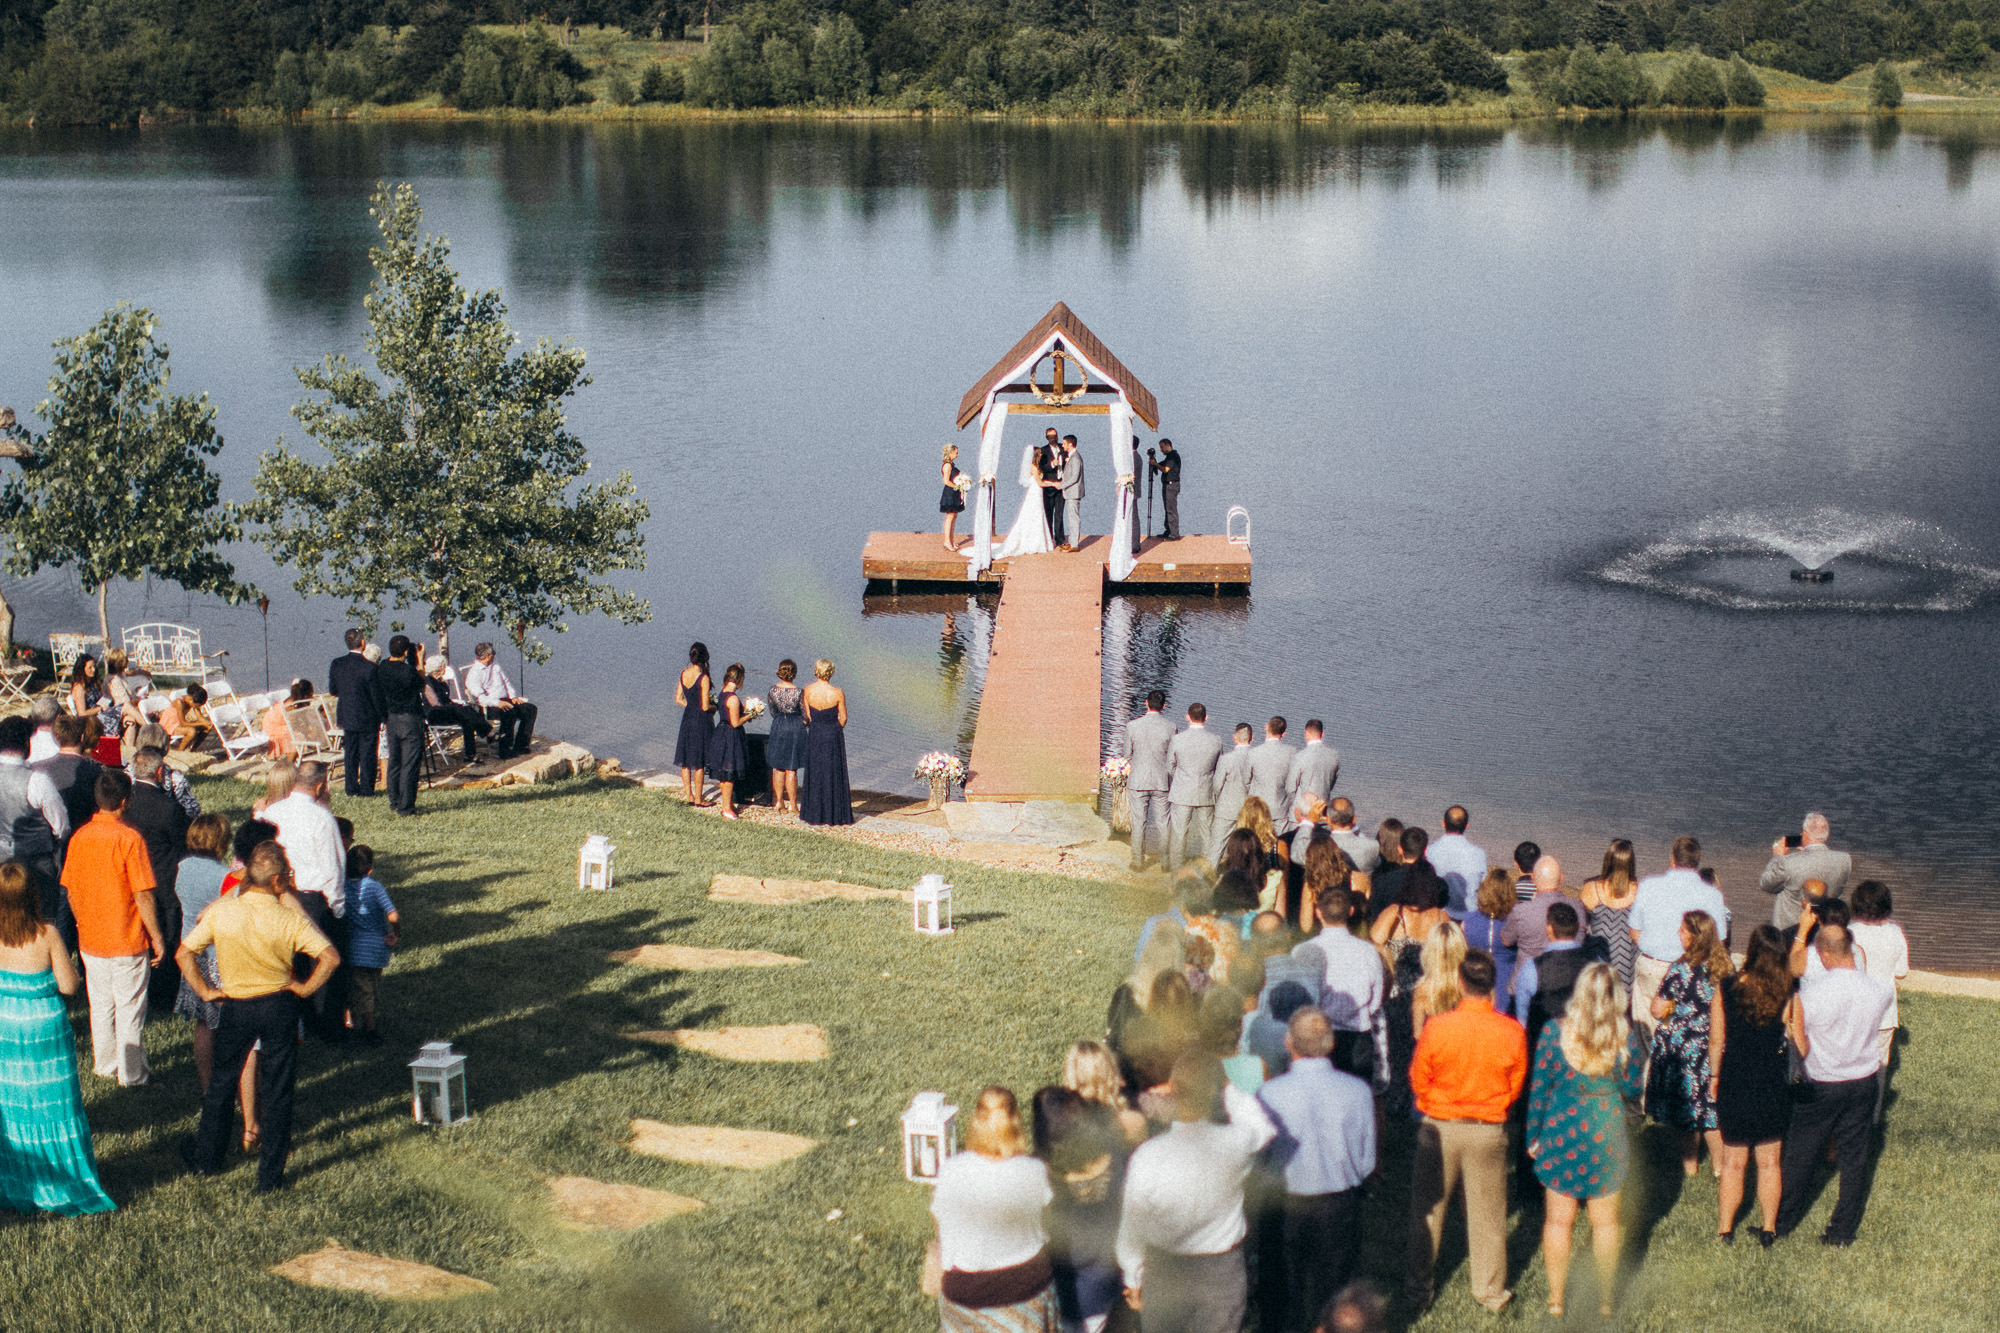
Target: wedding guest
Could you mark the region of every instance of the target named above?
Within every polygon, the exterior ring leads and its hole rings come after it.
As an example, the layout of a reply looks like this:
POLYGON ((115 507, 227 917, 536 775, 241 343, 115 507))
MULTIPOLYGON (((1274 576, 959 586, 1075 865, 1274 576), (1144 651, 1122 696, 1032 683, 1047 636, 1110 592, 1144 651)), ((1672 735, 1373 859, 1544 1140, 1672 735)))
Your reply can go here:
POLYGON ((1772 924, 1783 930, 1798 923, 1803 886, 1808 879, 1825 883, 1827 896, 1843 899, 1853 867, 1850 854, 1832 850, 1826 845, 1831 831, 1826 816, 1815 811, 1804 816, 1800 846, 1790 848, 1782 837, 1773 844, 1773 856, 1759 878, 1759 888, 1774 896, 1772 924))
POLYGON ((1609 961, 1600 941, 1580 937, 1579 910, 1572 902, 1556 902, 1549 907, 1546 919, 1547 943, 1540 958, 1520 957, 1514 976, 1513 1012, 1526 1031, 1530 1052, 1535 1050, 1545 1024, 1565 1011, 1579 976, 1589 964, 1609 961))
POLYGON ((1446 918, 1432 930, 1420 949, 1421 974, 1411 991, 1411 1042, 1420 1040, 1423 1028, 1430 1019, 1454 1009, 1463 996, 1458 979, 1458 970, 1468 951, 1465 935, 1457 924, 1446 918))
POLYGON ((1265 725, 1265 740, 1254 748, 1249 760, 1248 791, 1250 796, 1262 801, 1273 822, 1274 831, 1281 839, 1291 832, 1289 797, 1293 764, 1298 753, 1283 740, 1287 727, 1286 719, 1275 715, 1265 725))
POLYGON ((478 762, 476 739, 491 736, 494 729, 480 708, 453 699, 450 666, 447 658, 441 653, 425 657, 422 645, 417 644, 418 666, 423 675, 422 688, 425 722, 432 727, 459 727, 461 735, 461 758, 467 764, 478 762))
POLYGON ((1538 844, 1531 840, 1525 840, 1517 844, 1512 855, 1517 870, 1516 885, 1517 898, 1522 901, 1528 901, 1537 891, 1532 878, 1533 869, 1543 854, 1538 844))
POLYGON ((1724 1243, 1732 1243, 1745 1189, 1747 1166, 1754 1153, 1757 1173, 1757 1196, 1763 1226, 1756 1235, 1766 1249, 1773 1243, 1782 1193, 1781 1148, 1792 1114, 1785 1035, 1786 1014, 1795 1003, 1786 958, 1787 947, 1776 927, 1761 925, 1751 935, 1742 968, 1722 981, 1712 1011, 1709 1051, 1710 1076, 1721 1139, 1718 1234, 1724 1243))
POLYGON ((379 1045, 382 1040, 378 1028, 381 978, 397 942, 400 916, 386 889, 373 874, 375 860, 372 848, 358 843, 347 850, 346 891, 349 907, 342 968, 346 975, 342 988, 355 1032, 366 1044, 379 1045))
POLYGON ((793 659, 781 660, 776 669, 776 681, 766 695, 771 718, 766 747, 767 765, 771 774, 772 805, 777 813, 799 815, 799 794, 798 771, 805 758, 806 734, 802 710, 803 690, 795 683, 797 668, 793 659))
POLYGON ((1462 926, 1468 947, 1482 950, 1494 958, 1496 969, 1496 995, 1512 996, 1512 984, 1518 950, 1502 941, 1504 926, 1516 903, 1513 874, 1506 867, 1492 867, 1481 879, 1473 905, 1466 915, 1462 926))
POLYGON ((57 921, 62 894, 57 858, 71 831, 69 810, 58 787, 48 774, 30 766, 28 759, 31 731, 27 717, 13 716, 0 719, 0 858, 19 862, 30 876, 43 922, 57 921))
POLYGON ((61 935, 41 915, 39 896, 26 868, 17 861, 0 864, 0 1106, 0 1205, 22 1214, 46 1211, 65 1216, 112 1211, 116 1207, 99 1182, 89 1126, 82 1105, 76 1061, 75 1036, 63 999, 77 991, 78 978, 61 935))
MULTIPOLYGON (((228 819, 220 814, 206 814, 189 824, 186 835, 186 854, 178 865, 174 888, 184 924, 191 927, 220 896, 227 871, 223 858, 227 855, 232 832, 228 819)), ((193 1055, 199 1085, 205 1090, 212 1070, 214 1030, 219 1022, 220 1008, 204 1003, 182 979, 174 1006, 174 1014, 193 1022, 193 1055)), ((197 956, 196 965, 212 986, 218 982, 212 948, 197 956)))
POLYGON ((1863 971, 1891 988, 1892 1002, 1880 1033, 1880 1064, 1874 1122, 1881 1123, 1899 1015, 1896 994, 1899 982, 1909 974, 1909 947, 1901 926, 1892 919, 1893 899, 1887 884, 1870 878, 1855 886, 1852 896, 1852 917, 1847 929, 1863 961, 1863 971))
POLYGON ((1352 801, 1345 796, 1336 796, 1327 805, 1327 820, 1330 837, 1344 854, 1355 871, 1365 876, 1371 876, 1381 858, 1379 840, 1359 833, 1356 827, 1356 811, 1352 801))
POLYGON ((1374 1174, 1377 1158, 1377 1128, 1372 1094, 1366 1082, 1334 1067, 1329 1059, 1334 1043, 1333 1030, 1322 1012, 1305 1006, 1292 1014, 1284 1043, 1290 1061, 1285 1072, 1265 1083, 1257 1095, 1276 1132, 1266 1152, 1283 1179, 1282 1222, 1283 1291, 1287 1305, 1282 1328, 1306 1332, 1331 1294, 1346 1284, 1358 1265, 1361 1236, 1361 1184, 1374 1174))
POLYGON ((260 724, 273 757, 288 759, 296 758, 298 751, 287 717, 288 706, 306 702, 314 696, 311 682, 300 678, 291 682, 285 702, 273 705, 264 712, 260 724))
POLYGON ((1685 913, 1679 931, 1683 956, 1669 967, 1650 1006, 1657 1025, 1652 1036, 1647 1091, 1647 1113, 1655 1120, 1681 1131, 1683 1171, 1689 1177, 1697 1173, 1701 1138, 1707 1140, 1711 1161, 1718 1171, 1723 1144, 1717 1120, 1709 1058, 1711 1023, 1718 987, 1734 971, 1730 955, 1718 936, 1713 919, 1701 911, 1685 913))
POLYGON ((1548 945, 1546 921, 1549 909, 1563 898, 1563 868, 1555 857, 1543 853, 1538 859, 1532 873, 1534 892, 1532 897, 1517 904, 1510 912, 1502 933, 1503 943, 1516 949, 1520 957, 1536 959, 1548 945))
POLYGON ((1387 1333, 1385 1305, 1379 1293, 1365 1280, 1352 1282, 1335 1294, 1322 1312, 1314 1333, 1387 1333))
POLYGON ((1454 920, 1462 921, 1470 908, 1486 873, 1488 859, 1485 851, 1470 841, 1466 834, 1469 823, 1469 813, 1463 805, 1453 805, 1445 811, 1442 822, 1445 834, 1429 844, 1425 854, 1427 860, 1446 882, 1451 895, 1447 910, 1454 920))
POLYGON ((397 633, 389 642, 387 660, 378 666, 376 680, 382 703, 387 746, 386 784, 390 810, 399 817, 415 817, 420 768, 427 745, 422 676, 415 664, 415 646, 407 636, 397 633))
MULTIPOLYGON (((1285 1042, 1290 1022, 1300 1009, 1314 1006, 1314 992, 1306 983, 1291 976, 1292 968, 1280 966, 1280 979, 1267 981, 1241 1033, 1240 1045, 1261 1061, 1267 1077, 1274 1078, 1287 1072, 1292 1056, 1285 1042)), ((1293 962, 1286 955, 1275 955, 1271 961, 1281 965, 1293 962)), ((1329 1023, 1330 1040, 1336 1035, 1329 1023)))
POLYGON ((1381 821, 1375 833, 1380 858, 1371 877, 1372 883, 1369 907, 1371 920, 1376 918, 1399 902, 1403 886, 1409 872, 1409 862, 1403 850, 1403 834, 1407 831, 1401 820, 1392 817, 1381 821))
POLYGON ((1125 724, 1123 754, 1130 767, 1127 790, 1131 821, 1131 871, 1143 871, 1151 830, 1157 825, 1171 842, 1168 796, 1171 777, 1170 751, 1176 733, 1173 724, 1163 713, 1167 695, 1156 688, 1147 694, 1145 712, 1125 724))
MULTIPOLYGON (((1348 931, 1352 900, 1345 889, 1331 888, 1320 891, 1314 905, 1321 927, 1320 934, 1292 949, 1291 958, 1312 973, 1319 1005, 1334 1029, 1334 1046, 1331 1056, 1335 1067, 1382 1085, 1390 1078, 1393 1041, 1387 1032, 1389 984, 1381 956, 1373 943, 1348 931)), ((1267 967, 1267 983, 1274 973, 1267 967)))
POLYGON ((1459 972, 1464 997, 1455 1009, 1428 1022, 1412 1059, 1408 1078, 1421 1116, 1414 1167, 1406 1294, 1417 1311, 1428 1310, 1434 1297, 1436 1257, 1452 1196, 1463 1188, 1473 1298, 1493 1313, 1510 1304, 1514 1293, 1506 1287, 1507 1117, 1525 1082, 1528 1070, 1525 1034, 1515 1021, 1496 1012, 1493 1001, 1494 966, 1487 954, 1468 952, 1459 972))
POLYGON ((123 772, 109 769, 99 774, 96 789, 97 814, 71 837, 62 877, 76 923, 90 1010, 94 1072, 130 1088, 147 1082, 149 1073, 143 1042, 150 968, 165 962, 166 946, 154 900, 156 883, 144 838, 123 819, 132 789, 131 779, 123 772))
POLYGON ((689 648, 689 664, 680 672, 675 692, 675 703, 683 709, 673 762, 680 771, 683 799, 690 806, 705 808, 705 774, 712 733, 714 706, 712 682, 708 672, 709 654, 705 644, 697 641, 689 648))
POLYGON ((942 1279, 939 1307, 943 1333, 988 1333, 992 1330, 1048 1330, 1055 1321, 1053 1273, 1042 1215, 1055 1198, 1044 1162, 1032 1155, 1014 1094, 1008 1089, 991 1085, 981 1091, 973 1109, 963 1151, 947 1156, 939 1170, 930 1208, 937 1228, 942 1279))
POLYGON ((959 489, 963 475, 955 465, 960 452, 956 445, 945 445, 942 451, 941 478, 943 484, 939 510, 942 515, 942 534, 946 550, 956 553, 959 549, 955 535, 955 525, 958 515, 965 510, 964 493, 959 489))
POLYGON ((1685 953, 1679 934, 1684 915, 1691 911, 1707 912, 1726 948, 1730 916, 1721 892, 1700 878, 1701 845, 1693 836, 1683 835, 1672 843, 1669 870, 1641 880, 1628 913, 1629 933, 1637 945, 1632 993, 1633 1018, 1645 1031, 1649 1046, 1655 1025, 1652 1002, 1668 969, 1685 953))
MULTIPOLYGON (((1235 830, 1248 793, 1249 765, 1253 733, 1249 723, 1237 723, 1233 731, 1233 747, 1224 751, 1218 760, 1213 774, 1215 795, 1212 817, 1212 842, 1208 851, 1209 859, 1221 864, 1224 845, 1235 830)), ((1261 875, 1255 877, 1261 888, 1261 875)))
POLYGON ((1247 1308, 1247 1272, 1242 1249, 1247 1230, 1243 1190, 1254 1160, 1276 1132, 1258 1101, 1229 1083, 1214 1055, 1195 1049, 1180 1056, 1173 1065, 1169 1085, 1172 1123, 1166 1132, 1136 1148, 1129 1162, 1116 1247, 1129 1305, 1141 1315, 1141 1328, 1181 1330, 1197 1333, 1241 1328, 1247 1308))
MULTIPOLYGON (((347 913, 345 844, 338 823, 326 804, 328 783, 326 766, 315 760, 298 765, 291 794, 267 807, 262 815, 276 830, 275 842, 285 855, 284 878, 277 892, 291 891, 311 924, 337 948, 345 944, 343 921, 347 913)), ((343 1006, 338 978, 333 985, 306 997, 307 1020, 319 1036, 335 1044, 345 1040, 347 1031, 339 1021, 343 1006)))
POLYGON ((28 714, 31 730, 28 759, 31 766, 38 766, 44 761, 53 757, 59 752, 60 746, 54 734, 54 720, 62 715, 61 703, 53 693, 35 696, 28 714))
POLYGON ((1038 1089, 1033 1099, 1035 1153, 1046 1163, 1053 1196, 1045 1215, 1059 1324, 1062 1328, 1100 1333, 1121 1298, 1121 1286, 1116 1253, 1116 1239, 1128 1146, 1108 1107, 1088 1100, 1067 1086, 1038 1089))
POLYGON ((298 765, 292 762, 280 760, 273 762, 265 772, 263 793, 252 803, 252 813, 260 819, 270 806, 289 797, 296 782, 298 765))
POLYGON ((1078 439, 1073 433, 1063 436, 1057 478, 1062 508, 1062 528, 1066 541, 1066 549, 1073 552, 1078 550, 1083 540, 1081 517, 1081 503, 1085 496, 1084 463, 1078 448, 1078 439))
POLYGON ((104 698, 96 660, 86 654, 79 656, 73 664, 68 683, 68 706, 71 714, 80 717, 97 714, 104 698))
POLYGON ((147 721, 139 706, 140 701, 151 689, 151 676, 141 668, 134 670, 126 650, 119 648, 108 651, 104 664, 104 695, 100 708, 107 734, 116 734, 127 749, 136 748, 136 733, 147 721))
POLYGON ((1115 1057, 1102 1043, 1086 1040, 1073 1043, 1064 1057, 1062 1084, 1090 1103, 1104 1107, 1127 1142, 1133 1144, 1143 1141, 1146 1136, 1146 1119, 1132 1108, 1125 1094, 1124 1081, 1115 1057))
POLYGON ((1629 928, 1629 914, 1637 892, 1636 853, 1631 840, 1616 838, 1611 841, 1598 876, 1585 882, 1579 892, 1579 899, 1586 910, 1587 932, 1592 938, 1603 941, 1610 961, 1622 984, 1629 990, 1633 983, 1637 946, 1629 928))
POLYGON ((329 689, 337 699, 336 720, 342 734, 345 794, 351 797, 373 795, 378 771, 378 744, 383 711, 375 664, 363 652, 368 645, 360 629, 348 628, 343 638, 348 652, 331 663, 328 674, 329 689))
POLYGON ((1179 869, 1190 836, 1201 850, 1208 846, 1215 797, 1214 773, 1223 750, 1222 741, 1205 728, 1206 707, 1198 702, 1190 704, 1186 713, 1187 727, 1172 738, 1168 752, 1168 790, 1169 814, 1167 868, 1170 875, 1179 869))
POLYGON ((807 744, 805 765, 803 822, 813 825, 848 825, 854 822, 844 739, 848 713, 844 691, 831 683, 836 668, 832 660, 821 658, 814 663, 815 681, 804 689, 802 700, 806 710, 807 744))
POLYGON ((50 779, 64 803, 70 832, 80 827, 95 813, 94 789, 96 776, 103 767, 85 753, 84 736, 85 724, 82 719, 62 713, 50 724, 57 746, 57 753, 30 766, 50 779))
POLYGON ((748 755, 744 732, 746 718, 740 693, 746 670, 741 663, 733 663, 725 670, 722 691, 717 702, 719 716, 711 739, 706 766, 707 773, 716 780, 719 790, 718 803, 723 818, 733 820, 738 818, 735 800, 735 787, 748 773, 748 755))
POLYGON ((1422 976, 1423 948, 1439 925, 1447 921, 1445 885, 1421 855, 1422 828, 1406 828, 1404 850, 1412 859, 1400 893, 1400 900, 1377 917, 1370 930, 1371 939, 1390 964, 1390 980, 1384 1010, 1388 1089, 1385 1101, 1390 1114, 1407 1113, 1413 1098, 1407 1074, 1416 1044, 1414 1010, 1415 989, 1422 976))
POLYGON ((1259 796, 1251 795, 1246 797, 1237 819, 1237 827, 1253 834, 1263 861, 1263 873, 1254 877, 1260 885, 1260 902, 1265 905, 1282 907, 1277 898, 1282 888, 1286 857, 1282 842, 1275 829, 1271 810, 1259 796))
POLYGON ((480 708, 496 728, 496 749, 499 759, 505 759, 527 753, 531 747, 538 707, 518 693, 497 661, 492 643, 482 642, 474 647, 474 664, 464 673, 463 690, 470 703, 480 708))
POLYGON ((1628 1023, 1625 1000, 1611 967, 1599 961, 1584 969, 1561 1016, 1552 1020, 1536 1053, 1525 1131, 1528 1153, 1545 1191, 1542 1251, 1549 1284, 1548 1313, 1552 1319, 1563 1319, 1574 1227, 1580 1205, 1588 1213, 1599 1274, 1599 1316, 1607 1321, 1613 1314, 1621 1241, 1619 1206, 1629 1151, 1621 1102, 1638 1096, 1645 1062, 1636 1031, 1628 1023))
MULTIPOLYGON (((162 762, 156 782, 182 808, 189 820, 202 814, 201 806, 186 775, 171 764, 162 762)), ((164 761, 168 746, 168 738, 163 728, 156 723, 149 723, 137 733, 136 742, 139 750, 152 749, 158 751, 164 761)))
MULTIPOLYGON (((1877 1074, 1881 1064, 1879 1033, 1896 1001, 1894 989, 1857 969, 1852 940, 1845 928, 1829 924, 1818 928, 1814 945, 1823 966, 1799 979, 1798 1000, 1788 1024, 1788 1036, 1803 1058, 1810 1096, 1796 1105, 1782 1155, 1783 1190, 1776 1230, 1781 1238, 1797 1228, 1811 1202, 1813 1173, 1831 1139, 1839 1171, 1839 1193, 1821 1244, 1842 1249, 1854 1243, 1865 1205, 1877 1074)), ((1810 904, 1802 906, 1801 936, 1816 924, 1810 904)))

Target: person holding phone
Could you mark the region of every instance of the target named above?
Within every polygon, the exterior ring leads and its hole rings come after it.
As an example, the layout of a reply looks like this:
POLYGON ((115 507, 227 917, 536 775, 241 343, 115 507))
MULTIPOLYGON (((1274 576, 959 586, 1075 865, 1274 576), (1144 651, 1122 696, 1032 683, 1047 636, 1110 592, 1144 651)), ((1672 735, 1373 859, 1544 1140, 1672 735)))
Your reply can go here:
POLYGON ((1784 837, 1773 843, 1772 858, 1759 878, 1760 889, 1775 896, 1771 923, 1782 931, 1798 924, 1804 884, 1811 879, 1825 882, 1828 896, 1844 899, 1852 871, 1851 857, 1845 852, 1834 851, 1826 845, 1831 831, 1826 815, 1816 812, 1805 815, 1801 834, 1784 837))

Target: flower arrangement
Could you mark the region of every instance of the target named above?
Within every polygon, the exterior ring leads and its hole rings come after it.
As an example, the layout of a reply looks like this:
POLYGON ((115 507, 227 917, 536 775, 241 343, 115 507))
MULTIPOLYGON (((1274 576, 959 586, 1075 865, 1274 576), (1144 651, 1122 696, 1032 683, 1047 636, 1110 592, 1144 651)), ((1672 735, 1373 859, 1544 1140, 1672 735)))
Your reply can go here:
POLYGON ((968 494, 973 484, 972 478, 960 472, 954 482, 954 489, 961 495, 968 494))
POLYGON ((741 705, 743 717, 745 723, 753 721, 762 716, 765 711, 765 704, 762 698, 752 696, 742 700, 741 705))
POLYGON ((1113 757, 1104 761, 1101 768, 1102 778, 1113 784, 1122 784, 1128 780, 1131 772, 1130 760, 1122 757, 1113 757))
POLYGON ((948 752, 934 751, 921 756, 915 767, 912 777, 934 781, 942 780, 950 784, 962 784, 966 771, 964 763, 957 755, 948 752))

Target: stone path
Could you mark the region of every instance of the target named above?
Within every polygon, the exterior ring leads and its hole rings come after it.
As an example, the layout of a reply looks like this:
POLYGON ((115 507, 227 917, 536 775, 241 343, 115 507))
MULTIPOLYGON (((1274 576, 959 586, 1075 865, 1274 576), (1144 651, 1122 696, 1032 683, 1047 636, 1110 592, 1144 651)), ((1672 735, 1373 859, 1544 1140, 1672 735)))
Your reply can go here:
POLYGON ((742 1062, 814 1062, 826 1059, 830 1052, 825 1032, 814 1024, 792 1024, 756 1027, 742 1026, 702 1029, 644 1030, 627 1034, 634 1040, 674 1046, 723 1059, 742 1062))
POLYGON ((794 1159, 818 1146, 815 1139, 790 1134, 728 1127, 675 1125, 635 1117, 630 1123, 632 1138, 628 1146, 634 1152, 685 1163, 757 1170, 794 1159))
POLYGON ((716 970, 744 967, 765 967, 799 965, 806 961, 802 958, 768 951, 694 947, 664 944, 650 944, 609 954, 611 960, 622 964, 689 971, 716 970))
POLYGON ((637 1186, 602 1182, 582 1177, 560 1176, 546 1182, 559 1224, 566 1229, 582 1231, 633 1230, 662 1220, 700 1210, 707 1206, 702 1200, 637 1186))
POLYGON ((322 1249, 295 1257, 268 1270, 274 1274, 305 1285, 359 1292, 389 1299, 414 1300, 446 1299, 494 1289, 490 1283, 431 1266, 347 1249, 331 1239, 322 1249))
POLYGON ((717 875, 712 879, 708 897, 713 901, 761 905, 792 905, 828 899, 843 899, 853 901, 884 900, 913 901, 913 892, 908 890, 891 890, 827 880, 811 881, 764 879, 735 875, 717 875))

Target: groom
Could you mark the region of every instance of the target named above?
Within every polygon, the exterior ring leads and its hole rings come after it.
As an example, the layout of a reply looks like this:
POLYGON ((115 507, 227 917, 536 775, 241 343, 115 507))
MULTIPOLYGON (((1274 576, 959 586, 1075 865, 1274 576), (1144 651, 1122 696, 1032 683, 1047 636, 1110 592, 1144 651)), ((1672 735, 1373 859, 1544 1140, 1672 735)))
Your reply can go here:
POLYGON ((1078 439, 1074 434, 1062 436, 1063 457, 1058 475, 1064 507, 1064 531, 1067 537, 1062 549, 1073 552, 1079 549, 1082 535, 1080 514, 1081 502, 1085 494, 1084 467, 1078 448, 1078 439))

